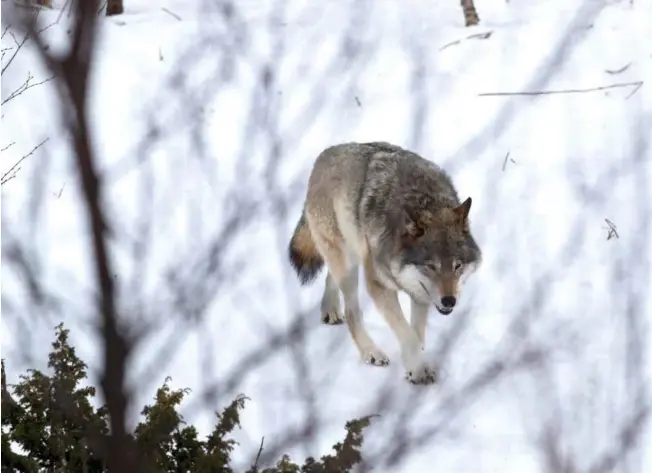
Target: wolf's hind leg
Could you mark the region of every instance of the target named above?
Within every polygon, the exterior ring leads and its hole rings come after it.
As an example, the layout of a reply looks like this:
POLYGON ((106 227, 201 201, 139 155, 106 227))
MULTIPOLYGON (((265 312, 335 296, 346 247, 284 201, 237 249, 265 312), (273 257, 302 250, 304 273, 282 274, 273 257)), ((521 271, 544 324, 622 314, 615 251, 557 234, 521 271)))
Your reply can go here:
POLYGON ((343 294, 345 319, 352 338, 357 347, 364 362, 378 366, 383 366, 389 364, 389 359, 385 353, 377 347, 364 326, 362 313, 359 305, 358 292, 358 267, 348 263, 347 258, 339 247, 317 237, 316 241, 329 269, 329 275, 343 294))
POLYGON ((344 320, 341 314, 340 303, 340 291, 330 271, 329 272, 326 279, 324 291, 321 303, 321 317, 323 322, 327 324, 334 325, 340 324, 344 322, 344 320))

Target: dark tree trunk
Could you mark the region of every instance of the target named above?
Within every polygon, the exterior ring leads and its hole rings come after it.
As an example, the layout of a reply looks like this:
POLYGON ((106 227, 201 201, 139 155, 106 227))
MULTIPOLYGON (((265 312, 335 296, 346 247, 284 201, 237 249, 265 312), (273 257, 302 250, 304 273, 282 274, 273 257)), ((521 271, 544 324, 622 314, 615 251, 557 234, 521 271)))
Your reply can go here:
POLYGON ((465 23, 466 26, 470 26, 477 25, 480 20, 477 12, 474 5, 473 0, 461 0, 461 3, 464 15, 465 23))
POLYGON ((106 10, 106 15, 109 16, 116 15, 124 13, 124 11, 123 0, 108 0, 106 10))

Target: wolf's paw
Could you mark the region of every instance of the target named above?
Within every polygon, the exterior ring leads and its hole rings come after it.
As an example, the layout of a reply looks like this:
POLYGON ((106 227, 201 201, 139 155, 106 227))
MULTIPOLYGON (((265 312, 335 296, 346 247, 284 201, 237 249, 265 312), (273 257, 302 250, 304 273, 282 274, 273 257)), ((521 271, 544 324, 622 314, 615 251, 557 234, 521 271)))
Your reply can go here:
POLYGON ((411 371, 406 371, 405 375, 405 379, 409 381, 410 383, 418 385, 427 385, 435 383, 436 379, 436 375, 435 370, 424 364, 411 371))
POLYGON ((334 309, 326 311, 322 313, 321 319, 323 323, 330 325, 338 325, 343 323, 344 319, 342 315, 340 315, 339 311, 334 309))
POLYGON ((372 347, 367 349, 362 350, 361 355, 362 361, 365 363, 377 366, 387 366, 389 363, 389 358, 380 349, 375 347, 372 347))

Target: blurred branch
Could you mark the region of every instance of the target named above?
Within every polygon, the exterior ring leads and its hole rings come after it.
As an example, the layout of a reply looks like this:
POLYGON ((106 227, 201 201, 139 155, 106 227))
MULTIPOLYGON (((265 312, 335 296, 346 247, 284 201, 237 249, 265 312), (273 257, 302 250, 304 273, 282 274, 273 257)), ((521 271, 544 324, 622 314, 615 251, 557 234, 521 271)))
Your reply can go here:
POLYGON ((108 251, 107 233, 108 225, 102 208, 103 196, 103 187, 96 168, 96 160, 90 142, 90 132, 88 127, 87 104, 89 85, 89 75, 95 52, 97 13, 99 5, 98 0, 75 1, 76 12, 70 52, 60 60, 47 53, 48 49, 36 30, 36 24, 33 20, 26 27, 29 36, 33 37, 38 47, 39 54, 56 78, 64 123, 73 138, 77 173, 82 191, 86 215, 91 232, 96 278, 100 293, 100 316, 102 323, 104 370, 101 383, 110 415, 111 434, 108 438, 107 465, 110 472, 139 472, 136 453, 127 431, 126 416, 129 399, 125 389, 126 370, 131 348, 119 325, 113 280, 114 270, 108 251))
MULTIPOLYGON (((456 389, 445 396, 438 405, 437 412, 441 417, 434 421, 431 425, 415 434, 399 436, 393 435, 387 445, 389 451, 385 461, 385 466, 389 467, 398 465, 410 454, 424 447, 444 433, 452 421, 459 416, 490 387, 495 386, 507 377, 521 370, 541 366, 549 354, 537 349, 528 349, 523 351, 516 357, 511 353, 499 355, 485 364, 483 368, 456 389)), ((392 427, 396 433, 402 424, 398 424, 392 427)))
POLYGON ((630 419, 624 421, 622 426, 615 437, 617 443, 610 448, 588 469, 589 473, 607 473, 611 472, 622 462, 625 457, 639 442, 650 413, 650 405, 644 405, 634 412, 630 419))

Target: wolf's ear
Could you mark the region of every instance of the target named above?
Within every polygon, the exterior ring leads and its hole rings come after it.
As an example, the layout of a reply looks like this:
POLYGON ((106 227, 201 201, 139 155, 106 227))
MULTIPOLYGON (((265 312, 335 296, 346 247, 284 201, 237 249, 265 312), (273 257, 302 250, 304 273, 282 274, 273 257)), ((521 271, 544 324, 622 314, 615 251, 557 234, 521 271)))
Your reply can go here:
POLYGON ((405 209, 402 211, 401 222, 402 236, 404 240, 411 241, 415 240, 421 237, 425 232, 423 225, 420 220, 416 215, 413 215, 405 209))
POLYGON ((457 207, 453 209, 455 213, 462 222, 467 222, 469 212, 471 207, 472 201, 471 197, 468 197, 464 202, 457 207))

